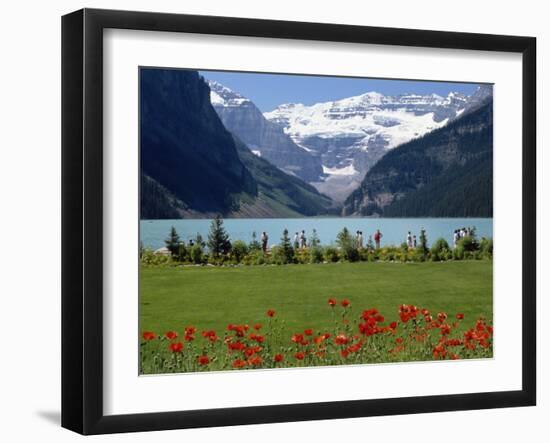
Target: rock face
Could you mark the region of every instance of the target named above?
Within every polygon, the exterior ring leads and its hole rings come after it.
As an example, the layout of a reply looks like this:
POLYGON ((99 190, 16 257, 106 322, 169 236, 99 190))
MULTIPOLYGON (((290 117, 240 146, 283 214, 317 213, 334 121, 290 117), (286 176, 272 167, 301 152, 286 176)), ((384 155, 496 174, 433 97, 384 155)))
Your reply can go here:
POLYGON ((208 86, 195 71, 152 69, 141 69, 140 74, 141 112, 140 116, 141 152, 141 171, 171 193, 188 207, 201 212, 226 212, 234 205, 238 194, 245 193, 253 195, 257 193, 256 183, 241 161, 237 153, 232 136, 224 127, 210 103, 208 86))
POLYGON ((306 150, 297 146, 281 127, 266 120, 260 111, 253 102, 228 88, 214 81, 209 81, 211 92, 211 102, 226 128, 242 140, 250 149, 255 154, 267 160, 287 173, 294 175, 306 181, 311 182, 320 180, 323 171, 320 159, 306 150))
POLYGON ((140 155, 141 165, 140 214, 142 219, 175 218, 201 218, 221 214, 227 217, 280 217, 324 214, 331 203, 330 199, 319 194, 316 189, 296 177, 285 174, 267 161, 254 156, 247 147, 225 128, 210 102, 210 87, 196 71, 142 68, 140 72, 140 155))
POLYGON ((446 98, 435 94, 425 95, 406 94, 394 96, 387 96, 374 92, 369 92, 361 95, 340 100, 306 106, 301 104, 285 104, 270 112, 263 114, 268 120, 282 128, 296 144, 321 158, 324 175, 323 179, 313 184, 320 190, 338 201, 343 201, 352 190, 357 187, 369 169, 391 149, 445 125, 465 112, 480 106, 492 93, 492 86, 481 86, 479 90, 470 97, 456 93, 449 93, 446 98))
POLYGON ((492 179, 493 137, 492 98, 488 95, 445 126, 430 133, 400 146, 388 153, 373 167, 369 170, 361 184, 345 201, 343 213, 349 215, 411 217, 491 217, 493 204, 492 179))

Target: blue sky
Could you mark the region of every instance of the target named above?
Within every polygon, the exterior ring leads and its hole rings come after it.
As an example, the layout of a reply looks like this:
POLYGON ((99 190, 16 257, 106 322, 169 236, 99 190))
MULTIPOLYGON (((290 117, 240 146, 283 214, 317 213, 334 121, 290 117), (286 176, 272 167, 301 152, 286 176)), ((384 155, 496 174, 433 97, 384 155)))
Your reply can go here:
POLYGON ((385 95, 394 95, 405 93, 429 94, 434 93, 444 96, 452 91, 459 92, 469 95, 474 92, 478 85, 470 83, 452 83, 442 82, 345 78, 341 77, 326 77, 274 74, 266 74, 211 71, 199 71, 205 78, 216 81, 252 100, 262 112, 271 111, 279 105, 285 103, 302 103, 307 105, 349 97, 372 91, 376 91, 385 95))

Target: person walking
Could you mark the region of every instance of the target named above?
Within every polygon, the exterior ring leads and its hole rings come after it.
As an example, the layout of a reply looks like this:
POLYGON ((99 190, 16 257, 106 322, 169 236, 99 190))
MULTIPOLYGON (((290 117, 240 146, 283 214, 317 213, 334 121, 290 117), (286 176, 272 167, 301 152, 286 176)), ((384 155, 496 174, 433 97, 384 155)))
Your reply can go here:
POLYGON ((295 251, 296 250, 298 250, 299 246, 299 233, 297 232, 295 232, 294 240, 293 242, 295 251))
POLYGON ((416 248, 417 246, 417 239, 416 235, 413 235, 413 248, 416 248))
POLYGON ((460 236, 459 231, 455 229, 454 233, 453 234, 453 246, 456 248, 458 242, 460 238, 460 236))
POLYGON ((305 230, 302 230, 300 236, 300 247, 301 249, 305 249, 306 247, 306 241, 305 230))
POLYGON ((374 239, 376 247, 376 249, 380 249, 381 240, 382 236, 382 234, 378 228, 374 235, 374 239))
POLYGON ((359 250, 363 248, 363 235, 362 231, 358 231, 357 242, 359 250))
POLYGON ((266 232, 264 231, 263 230, 261 237, 262 249, 264 254, 267 252, 268 236, 266 232))
POLYGON ((413 244, 412 241, 412 235, 410 231, 408 231, 407 238, 407 246, 410 250, 411 249, 413 244))

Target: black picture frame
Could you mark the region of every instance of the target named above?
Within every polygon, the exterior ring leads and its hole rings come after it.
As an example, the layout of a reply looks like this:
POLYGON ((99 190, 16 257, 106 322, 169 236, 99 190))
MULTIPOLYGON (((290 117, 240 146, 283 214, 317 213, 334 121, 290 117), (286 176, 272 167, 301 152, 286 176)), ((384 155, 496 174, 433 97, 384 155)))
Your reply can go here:
POLYGON ((96 434, 295 421, 526 406, 536 405, 536 94, 536 38, 525 37, 401 29, 158 13, 83 9, 64 16, 62 20, 62 426, 82 434, 96 434), (522 122, 523 194, 522 341, 522 390, 493 392, 299 404, 274 405, 122 415, 103 415, 103 298, 103 196, 103 31, 108 28, 307 40, 507 52, 522 54, 523 74, 522 122))

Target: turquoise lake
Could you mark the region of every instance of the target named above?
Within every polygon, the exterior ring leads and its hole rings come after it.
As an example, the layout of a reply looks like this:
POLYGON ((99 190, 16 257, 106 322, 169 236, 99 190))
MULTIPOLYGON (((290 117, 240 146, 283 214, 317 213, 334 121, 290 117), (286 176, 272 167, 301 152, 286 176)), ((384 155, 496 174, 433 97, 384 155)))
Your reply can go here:
MULTIPOLYGON (((295 232, 305 230, 308 241, 314 228, 323 245, 334 243, 338 232, 347 227, 353 235, 359 230, 363 232, 364 242, 379 228, 382 234, 382 246, 391 244, 398 245, 405 241, 408 231, 419 237, 420 229, 425 228, 429 244, 438 238, 444 238, 452 245, 453 230, 464 227, 476 227, 477 237, 493 237, 493 218, 321 218, 309 217, 309 218, 275 219, 224 219, 224 225, 232 240, 250 241, 255 231, 258 241, 263 230, 269 235, 269 245, 279 243, 283 230, 288 228, 290 239, 294 237, 295 232)), ((199 232, 206 241, 211 221, 210 219, 180 219, 176 220, 140 220, 140 239, 145 247, 156 249, 164 246, 164 239, 168 236, 171 226, 175 227, 181 239, 187 241, 194 238, 199 232)))

